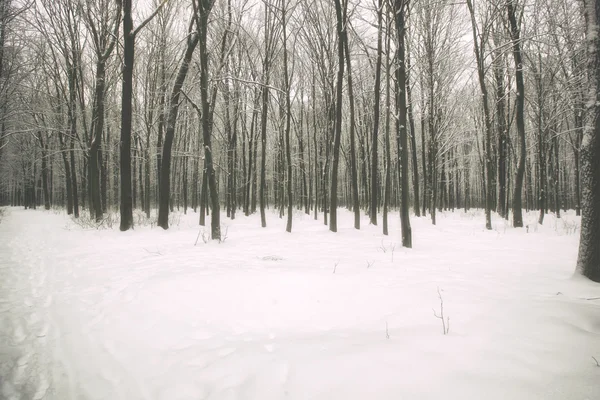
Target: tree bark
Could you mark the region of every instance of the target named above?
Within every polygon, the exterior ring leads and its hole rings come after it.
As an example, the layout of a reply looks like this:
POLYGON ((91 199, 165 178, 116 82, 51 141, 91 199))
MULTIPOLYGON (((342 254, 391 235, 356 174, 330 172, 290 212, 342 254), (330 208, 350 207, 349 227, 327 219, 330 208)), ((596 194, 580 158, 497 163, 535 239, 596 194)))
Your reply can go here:
POLYGON ((583 183, 582 200, 582 213, 579 251, 577 263, 577 271, 593 281, 600 282, 600 130, 600 0, 585 0, 586 35, 588 63, 588 101, 586 109, 586 123, 581 150, 581 175, 583 183))

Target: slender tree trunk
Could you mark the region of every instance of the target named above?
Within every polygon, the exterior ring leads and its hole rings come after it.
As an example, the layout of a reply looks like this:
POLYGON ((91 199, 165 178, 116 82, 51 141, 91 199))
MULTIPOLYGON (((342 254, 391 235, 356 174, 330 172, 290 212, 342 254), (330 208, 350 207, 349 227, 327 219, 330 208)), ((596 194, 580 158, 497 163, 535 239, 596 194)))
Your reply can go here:
MULTIPOLYGON (((169 215, 169 203, 171 192, 170 182, 171 174, 171 156, 176 124, 180 101, 181 91, 189 69, 189 65, 194 51, 199 41, 199 34, 191 34, 188 38, 187 47, 177 75, 171 95, 169 112, 167 120, 167 125, 163 147, 162 156, 162 161, 160 174, 161 176, 159 190, 159 207, 158 220, 157 224, 164 229, 168 229, 169 225, 168 221, 169 215)), ((206 131, 205 134, 205 145, 211 142, 206 140, 206 131)), ((205 116, 203 110, 203 119, 205 116)))
POLYGON ((213 161, 212 136, 212 119, 210 111, 210 106, 208 94, 208 48, 207 37, 208 19, 213 3, 211 0, 200 0, 199 21, 199 33, 198 33, 200 48, 200 76, 202 107, 202 123, 206 165, 207 182, 208 184, 211 207, 211 239, 221 241, 220 214, 220 207, 216 176, 213 161))
POLYGON ((374 98, 373 119, 372 149, 371 170, 371 187, 370 210, 370 223, 377 226, 377 212, 379 187, 378 174, 378 146, 380 118, 380 98, 382 51, 382 36, 383 4, 383 0, 378 0, 377 7, 377 26, 378 30, 377 35, 377 55, 375 69, 374 98))
POLYGON ((38 132, 38 138, 42 150, 41 159, 41 167, 42 183, 44 202, 44 206, 45 210, 50 210, 50 194, 48 184, 48 149, 48 140, 44 141, 43 137, 41 132, 38 132))
MULTIPOLYGON (((344 30, 343 40, 344 48, 344 53, 347 66, 347 71, 348 93, 350 109, 350 160, 352 195, 352 199, 354 218, 354 229, 360 229, 360 209, 358 187, 357 162, 356 158, 355 129, 355 103, 353 89, 352 70, 351 65, 350 52, 348 42, 347 31, 344 30)), ((346 13, 344 10, 344 17, 346 13)), ((345 19, 345 24, 347 23, 345 19)))
POLYGON ((480 46, 477 24, 475 18, 475 12, 471 0, 467 0, 467 4, 470 12, 472 27, 474 46, 474 51, 476 59, 479 84, 482 96, 481 98, 484 115, 485 142, 484 153, 484 163, 485 171, 484 175, 485 183, 485 209, 486 229, 492 230, 491 217, 491 211, 493 199, 492 171, 493 167, 491 142, 492 138, 492 128, 488 97, 488 93, 485 78, 484 51, 484 42, 482 41, 480 46))
POLYGON ((408 120, 409 120, 412 161, 414 204, 414 209, 416 217, 420 217, 420 200, 419 193, 420 195, 419 181, 418 164, 417 155, 418 151, 416 143, 416 134, 412 103, 412 92, 410 84, 410 75, 409 71, 411 71, 410 55, 407 46, 406 57, 406 63, 407 67, 406 78, 406 88, 408 120))
MULTIPOLYGON (((386 55, 386 71, 385 94, 385 155, 384 164, 385 174, 383 208, 382 222, 384 235, 389 235, 388 218, 388 210, 390 202, 391 186, 391 152, 390 129, 390 96, 390 75, 391 71, 390 58, 390 42, 391 34, 387 34, 386 39, 385 53, 386 55)), ((386 13, 386 28, 390 31, 391 26, 389 19, 389 13, 386 13)))
POLYGON ((344 50, 345 18, 345 2, 343 10, 342 0, 334 0, 336 13, 338 43, 338 69, 336 83, 335 112, 334 138, 333 143, 333 153, 331 177, 330 196, 330 212, 329 229, 333 232, 337 232, 337 215, 338 193, 338 173, 341 138, 342 110, 342 96, 344 69, 345 65, 344 50))
POLYGON ((286 0, 282 0, 281 15, 283 42, 283 67, 284 79, 285 113, 285 150, 287 166, 287 179, 286 183, 287 195, 287 215, 286 232, 292 232, 293 201, 292 192, 292 167, 290 129, 291 110, 290 93, 290 84, 288 66, 287 32, 286 15, 286 0))
POLYGON ((395 0, 394 11, 395 19, 397 55, 396 60, 397 88, 396 99, 397 97, 396 110, 398 115, 398 119, 396 123, 396 130, 398 138, 399 149, 398 154, 400 158, 400 182, 401 196, 400 213, 401 225, 402 245, 408 248, 412 248, 412 232, 409 217, 409 182, 408 159, 407 118, 406 85, 405 48, 405 15, 407 6, 404 0, 395 0))
POLYGON ((131 159, 132 106, 133 84, 133 71, 135 36, 133 30, 133 22, 131 13, 132 9, 132 0, 122 0, 123 10, 123 32, 124 40, 123 44, 122 89, 121 122, 120 151, 120 178, 121 198, 120 213, 121 217, 120 226, 120 231, 125 231, 133 228, 132 182, 131 159))
POLYGON ((270 57, 271 45, 270 12, 268 5, 265 3, 265 49, 263 64, 263 79, 262 98, 261 121, 261 157, 260 180, 259 198, 261 221, 261 226, 266 228, 266 216, 265 212, 266 202, 266 163, 267 151, 266 147, 267 135, 267 125, 269 96, 270 66, 271 61, 270 57))
POLYGON ((510 29, 514 61, 515 65, 515 74, 517 90, 516 97, 516 122, 519 139, 519 145, 520 149, 519 158, 513 193, 513 227, 523 227, 522 204, 522 193, 523 181, 525 170, 526 150, 524 108, 525 91, 523 72, 523 66, 520 41, 520 30, 517 23, 515 5, 515 0, 508 0, 506 4, 508 17, 510 25, 510 29))
MULTIPOLYGON (((501 53, 498 49, 495 53, 495 63, 494 74, 496 85, 496 113, 498 137, 498 188, 497 211, 502 218, 508 219, 508 211, 506 207, 507 197, 507 168, 508 146, 508 130, 506 120, 506 105, 504 79, 504 61, 501 53)), ((500 42, 498 39, 495 43, 500 42)))

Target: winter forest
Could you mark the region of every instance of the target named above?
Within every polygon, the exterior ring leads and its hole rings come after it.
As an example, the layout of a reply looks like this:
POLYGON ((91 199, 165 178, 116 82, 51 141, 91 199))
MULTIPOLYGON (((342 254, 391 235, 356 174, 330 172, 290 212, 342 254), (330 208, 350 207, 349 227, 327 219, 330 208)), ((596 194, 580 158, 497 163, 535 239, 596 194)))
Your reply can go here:
POLYGON ((600 0, 0 0, 0 281, 0 399, 360 399, 369 398, 534 399, 599 398, 600 345, 600 55, 600 0))

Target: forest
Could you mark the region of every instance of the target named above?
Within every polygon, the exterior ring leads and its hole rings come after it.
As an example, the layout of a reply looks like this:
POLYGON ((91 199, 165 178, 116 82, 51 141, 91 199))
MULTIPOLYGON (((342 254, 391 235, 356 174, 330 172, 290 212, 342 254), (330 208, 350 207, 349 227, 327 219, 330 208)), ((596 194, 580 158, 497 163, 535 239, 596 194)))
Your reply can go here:
MULTIPOLYGON (((0 204, 26 207, 63 208, 75 218, 87 218, 100 225, 109 213, 119 210, 121 231, 134 228, 133 210, 140 210, 166 230, 174 209, 198 213, 199 225, 210 224, 212 240, 221 239, 221 210, 229 219, 260 212, 262 227, 268 225, 265 209, 277 210, 292 232, 294 210, 302 210, 336 232, 339 206, 354 212, 354 227, 359 230, 361 213, 388 234, 388 210, 400 210, 403 247, 412 247, 410 215, 429 217, 433 225, 440 210, 485 209, 485 227, 492 230, 492 212, 510 221, 515 228, 523 227, 523 211, 538 210, 540 225, 550 212, 558 218, 568 209, 576 212, 598 200, 598 190, 590 187, 599 166, 584 145, 586 127, 597 152, 596 106, 587 101, 594 93, 594 54, 585 43, 595 43, 591 31, 595 29, 584 2, 572 0, 498 0, 455 2, 427 0, 326 1, 262 0, 156 0, 135 3, 131 0, 1 0, 0 204)), ((599 229, 589 205, 590 244, 597 247, 599 229)))
POLYGON ((600 399, 600 0, 0 0, 0 399, 71 400, 399 400, 531 400, 600 399))

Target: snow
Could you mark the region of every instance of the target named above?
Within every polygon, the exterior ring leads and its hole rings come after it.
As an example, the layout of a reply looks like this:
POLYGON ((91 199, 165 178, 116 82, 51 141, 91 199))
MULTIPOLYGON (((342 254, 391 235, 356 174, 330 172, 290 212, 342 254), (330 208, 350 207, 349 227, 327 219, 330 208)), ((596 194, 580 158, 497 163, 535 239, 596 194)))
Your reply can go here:
POLYGON ((330 233, 322 222, 297 212, 292 235, 284 232, 286 222, 269 213, 267 229, 260 228, 259 216, 222 219, 228 237, 223 243, 198 241, 197 214, 176 215, 169 231, 147 225, 122 233, 116 223, 112 229, 84 228, 60 213, 7 208, 0 226, 0 399, 158 399, 163 400, 212 399, 590 399, 600 399, 600 369, 592 357, 600 358, 600 286, 574 275, 580 220, 570 211, 559 220, 547 215, 543 227, 536 224, 537 213, 526 214, 527 229, 515 229, 496 216, 493 231, 485 231, 483 212, 438 212, 438 226, 432 226, 428 218, 411 218, 414 249, 401 248, 398 214, 391 214, 389 238, 363 218, 361 231, 353 230, 353 214, 339 210, 339 233, 330 233), (450 325, 448 336, 443 334, 441 322, 438 287, 450 325))

